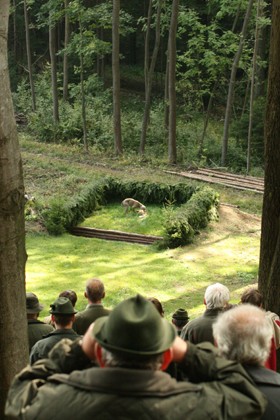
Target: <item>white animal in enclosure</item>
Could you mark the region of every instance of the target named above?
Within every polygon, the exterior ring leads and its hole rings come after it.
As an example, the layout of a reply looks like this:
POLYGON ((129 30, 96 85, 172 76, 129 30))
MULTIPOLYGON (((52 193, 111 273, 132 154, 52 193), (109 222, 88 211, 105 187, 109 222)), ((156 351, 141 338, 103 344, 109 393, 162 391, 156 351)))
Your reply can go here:
POLYGON ((146 208, 143 204, 136 200, 132 198, 127 198, 123 200, 121 204, 125 209, 125 213, 132 209, 132 210, 137 212, 142 215, 147 213, 147 209, 146 208))

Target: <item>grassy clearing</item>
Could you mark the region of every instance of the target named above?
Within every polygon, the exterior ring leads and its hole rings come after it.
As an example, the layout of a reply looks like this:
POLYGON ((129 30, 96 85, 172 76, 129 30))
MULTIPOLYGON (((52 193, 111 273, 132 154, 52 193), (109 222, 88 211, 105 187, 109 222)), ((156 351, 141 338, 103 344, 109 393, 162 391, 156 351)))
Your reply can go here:
POLYGON ((83 309, 86 303, 83 294, 85 282, 89 277, 100 277, 106 285, 107 294, 104 302, 107 307, 113 307, 123 299, 138 292, 146 296, 154 296, 162 301, 168 319, 178 307, 185 307, 190 313, 191 317, 195 317, 203 311, 203 295, 206 287, 210 284, 218 281, 227 285, 231 291, 232 302, 238 302, 242 290, 248 285, 254 283, 257 275, 258 259, 259 237, 254 235, 249 237, 246 233, 232 236, 225 236, 212 242, 208 235, 192 246, 159 252, 150 246, 123 243, 76 237, 65 235, 58 237, 52 237, 45 235, 32 234, 27 235, 27 248, 29 257, 27 264, 27 290, 36 292, 46 306, 42 316, 46 314, 50 303, 55 299, 60 291, 70 288, 74 289, 78 295, 78 309, 83 309))
MULTIPOLYGON (((191 246, 159 252, 154 247, 75 237, 66 234, 60 237, 51 237, 45 234, 31 233, 27 234, 27 248, 28 258, 26 270, 27 291, 36 292, 45 307, 42 316, 46 316, 49 306, 61 291, 72 287, 78 294, 78 310, 83 309, 86 303, 83 294, 86 280, 91 277, 100 277, 106 285, 107 295, 104 304, 112 308, 124 298, 139 292, 146 296, 154 296, 162 301, 167 318, 179 307, 185 307, 193 318, 203 311, 203 296, 205 289, 209 284, 219 281, 230 287, 233 302, 238 302, 241 292, 246 286, 255 282, 258 268, 259 233, 249 226, 241 231, 236 228, 229 229, 233 216, 232 213, 221 228, 223 218, 196 239, 195 243, 191 246)), ((80 189, 91 180, 108 175, 124 179, 151 180, 155 182, 190 182, 186 179, 165 174, 161 168, 153 168, 138 160, 130 161, 124 158, 111 160, 90 154, 86 156, 76 147, 38 143, 23 137, 21 141, 26 191, 34 196, 36 200, 47 204, 51 198, 78 194, 80 189)), ((86 220, 83 225, 122 230, 151 234, 161 234, 162 207, 149 206, 149 216, 145 219, 140 219, 132 213, 125 218, 120 203, 115 203, 95 213, 92 218, 86 220)), ((228 188, 215 186, 221 197, 221 201, 239 205, 241 210, 261 214, 262 196, 253 193, 232 190, 228 188)), ((240 221, 236 220, 235 225, 239 227, 240 221)))
POLYGON ((124 212, 124 208, 118 203, 113 204, 109 204, 101 208, 90 217, 85 220, 80 226, 104 229, 117 230, 142 234, 162 236, 163 234, 163 224, 165 212, 165 208, 154 205, 150 205, 147 207, 148 211, 148 215, 142 218, 136 213, 130 210, 126 215, 124 212))

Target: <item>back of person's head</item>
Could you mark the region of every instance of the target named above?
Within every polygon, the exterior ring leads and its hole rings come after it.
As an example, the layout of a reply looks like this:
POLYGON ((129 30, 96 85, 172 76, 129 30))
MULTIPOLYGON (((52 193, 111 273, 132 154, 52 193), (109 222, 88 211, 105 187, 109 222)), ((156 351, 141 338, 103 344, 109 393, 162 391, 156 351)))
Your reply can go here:
POLYGON ((58 325, 62 327, 69 325, 71 321, 72 323, 74 320, 74 316, 77 312, 74 308, 71 301, 68 298, 64 297, 60 297, 56 299, 54 303, 50 305, 50 314, 52 315, 54 322, 58 325))
POLYGON ((64 290, 66 291, 62 291, 59 295, 59 297, 64 297, 68 298, 71 302, 73 306, 74 307, 75 307, 77 300, 77 295, 75 291, 71 290, 64 290))
POLYGON ((27 292, 26 295, 26 309, 27 317, 30 318, 36 318, 41 311, 43 310, 44 306, 40 304, 39 300, 36 294, 35 294, 31 292, 27 292))
POLYGON ((173 314, 172 317, 172 323, 179 329, 181 329, 188 323, 189 319, 188 312, 182 308, 178 308, 173 314))
POLYGON ((102 350, 102 358, 105 365, 110 367, 115 366, 138 369, 159 369, 163 362, 163 356, 170 348, 177 335, 175 328, 165 318, 161 317, 154 305, 149 301, 140 295, 125 300, 115 307, 109 316, 98 318, 94 323, 92 332, 96 342, 98 343, 102 350))
POLYGON ((161 316, 164 317, 164 312, 163 307, 161 303, 157 298, 151 297, 152 298, 148 298, 148 302, 149 300, 154 305, 161 316))
POLYGON ((228 288, 220 283, 216 283, 207 287, 204 297, 205 304, 208 310, 209 309, 224 309, 229 301, 230 297, 230 293, 228 288))
POLYGON ((96 278, 92 278, 94 279, 89 279, 86 284, 86 288, 85 295, 88 300, 93 303, 100 302, 105 296, 105 290, 104 285, 102 281, 96 278))
POLYGON ((263 297, 259 290, 255 288, 250 288, 246 290, 245 290, 241 296, 241 303, 249 303, 253 305, 258 307, 262 307, 263 305, 263 297))
POLYGON ((267 319, 263 310, 250 304, 246 304, 236 306, 228 311, 221 313, 213 325, 213 334, 217 347, 219 348, 220 354, 228 359, 237 361, 244 364, 259 365, 263 365, 269 356, 271 344, 272 330, 271 325, 267 319))

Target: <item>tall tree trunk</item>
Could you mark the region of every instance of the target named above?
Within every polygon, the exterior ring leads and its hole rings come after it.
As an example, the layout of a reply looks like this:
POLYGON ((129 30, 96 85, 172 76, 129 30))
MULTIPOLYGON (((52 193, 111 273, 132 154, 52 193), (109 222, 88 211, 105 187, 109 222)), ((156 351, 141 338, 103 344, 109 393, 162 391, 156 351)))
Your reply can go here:
MULTIPOLYGON (((267 60, 267 46, 269 43, 270 25, 262 26, 260 25, 259 29, 258 44, 257 56, 259 57, 259 61, 260 63, 267 60)), ((255 99, 266 94, 265 90, 267 79, 267 72, 265 67, 257 63, 256 70, 256 80, 255 93, 254 91, 255 99)), ((268 4, 261 0, 259 8, 259 17, 265 17, 270 16, 270 12, 268 10, 270 7, 270 1, 268 4)))
POLYGON ((7 41, 9 10, 9 0, 1 0, 0 13, 0 110, 0 283, 1 287, 0 300, 1 311, 0 334, 0 418, 4 419, 4 406, 8 389, 13 378, 28 362, 28 347, 25 294, 25 264, 26 260, 25 243, 24 212, 24 192, 22 164, 13 109, 8 70, 7 47, 7 41))
POLYGON ((202 134, 201 138, 199 142, 199 148, 198 155, 201 159, 203 152, 204 140, 205 138, 208 125, 210 117, 213 101, 215 93, 219 83, 218 80, 216 80, 209 99, 206 112, 204 119, 203 131, 202 134))
POLYGON ((260 260, 259 273, 259 287, 264 297, 264 302, 265 308, 270 310, 279 314, 280 302, 280 289, 279 285, 280 273, 280 164, 279 166, 280 159, 280 52, 279 48, 280 42, 280 0, 272 0, 272 20, 270 46, 269 67, 267 101, 265 128, 265 168, 264 191, 261 234, 260 260))
POLYGON ((119 22, 120 4, 120 0, 113 0, 113 13, 112 36, 112 64, 113 86, 113 103, 114 137, 115 152, 117 156, 118 155, 122 154, 121 124, 120 86, 120 75, 119 52, 119 22))
POLYGON ((56 125, 59 121, 59 110, 58 99, 57 76, 57 67, 56 44, 56 27, 54 23, 52 22, 51 15, 50 15, 49 38, 49 48, 51 64, 51 72, 52 86, 53 108, 53 116, 54 122, 56 125))
MULTIPOLYGON (((199 143, 199 150, 198 154, 200 158, 202 155, 203 148, 204 144, 204 140, 206 135, 207 130, 213 103, 215 94, 218 87, 220 83, 220 78, 221 77, 217 78, 211 91, 206 113, 205 117, 204 122, 203 132, 199 143)), ((235 32, 240 13, 241 3, 238 6, 237 12, 235 16, 234 22, 233 22, 231 30, 233 33, 235 32)))
POLYGON ((17 61, 17 30, 16 7, 17 7, 16 0, 13 0, 13 10, 14 8, 13 17, 13 49, 15 64, 17 61))
POLYGON ((144 72, 145 88, 145 92, 147 92, 148 74, 149 70, 150 52, 149 54, 150 48, 150 36, 151 28, 152 8, 152 0, 149 0, 148 14, 147 18, 147 22, 145 36, 144 55, 144 72))
POLYGON ((253 117, 253 113, 255 85, 255 78, 257 63, 257 55, 259 40, 259 27, 260 5, 260 0, 258 0, 257 3, 257 11, 255 31, 255 37, 253 57, 252 68, 251 82, 250 97, 250 101, 249 124, 248 131, 247 154, 247 173, 248 175, 250 171, 251 161, 251 143, 252 137, 253 117))
MULTIPOLYGON (((68 99, 68 53, 64 50, 63 60, 63 98, 66 102, 68 99)), ((65 0, 64 3, 65 10, 65 14, 64 45, 64 49, 68 47, 70 36, 70 28, 69 15, 68 10, 69 0, 65 0)))
POLYGON ((81 94, 81 105, 82 113, 83 133, 83 139, 85 152, 88 152, 87 128, 86 117, 86 102, 84 88, 84 68, 83 47, 83 32, 81 19, 79 19, 80 33, 81 40, 80 57, 80 74, 81 94))
MULTIPOLYGON (((154 47, 153 51, 150 66, 148 62, 148 58, 145 59, 145 105, 142 126, 140 146, 140 154, 144 155, 145 148, 147 131, 150 115, 151 101, 152 85, 155 67, 159 49, 160 41, 160 25, 161 9, 161 5, 162 1, 159 0, 157 8, 156 25, 156 34, 154 47)), ((149 46, 145 44, 145 49, 149 50, 149 46)), ((150 0, 150 4, 153 2, 150 0)))
POLYGON ((164 95, 164 118, 165 136, 165 140, 167 144, 168 142, 169 122, 169 48, 167 45, 166 58, 166 65, 165 76, 164 95))
POLYGON ((179 7, 179 0, 173 0, 172 7, 172 11, 170 27, 169 36, 168 46, 169 54, 169 67, 168 71, 169 77, 169 117, 169 129, 168 152, 169 164, 176 164, 177 159, 176 140, 176 38, 178 17, 179 7))
POLYGON ((28 65, 29 79, 30 88, 31 92, 32 104, 32 110, 35 111, 36 109, 36 104, 35 93, 33 77, 32 63, 31 52, 30 39, 29 26, 29 22, 27 6, 26 0, 24 0, 24 13, 25 25, 26 45, 27 61, 28 65))
POLYGON ((224 165, 226 164, 228 144, 229 128, 230 123, 230 119, 234 95, 234 89, 236 77, 236 73, 238 68, 239 61, 241 56, 245 40, 248 25, 254 0, 249 0, 243 24, 242 30, 240 36, 240 40, 238 49, 235 55, 232 67, 227 98, 227 102, 225 115, 224 128, 222 143, 222 149, 221 164, 224 165))

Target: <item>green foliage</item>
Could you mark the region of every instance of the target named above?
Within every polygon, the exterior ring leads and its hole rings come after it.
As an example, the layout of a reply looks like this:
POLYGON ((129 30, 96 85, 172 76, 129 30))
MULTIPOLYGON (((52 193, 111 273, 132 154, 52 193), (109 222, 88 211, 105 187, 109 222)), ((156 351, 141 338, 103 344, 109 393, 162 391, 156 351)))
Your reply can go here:
POLYGON ((174 201, 178 204, 181 204, 187 201, 192 195, 195 190, 194 186, 183 183, 180 183, 173 185, 157 183, 153 183, 146 181, 142 182, 138 181, 128 182, 123 182, 119 180, 114 180, 112 179, 105 195, 107 201, 114 201, 118 199, 123 199, 129 197, 135 198, 148 204, 149 203, 165 204, 169 201, 174 201))
POLYGON ((77 198, 71 198, 68 202, 64 200, 53 200, 48 207, 42 211, 42 215, 45 226, 50 234, 59 235, 63 233, 67 230, 81 222, 96 209, 97 209, 102 201, 104 189, 109 180, 99 180, 84 188, 77 198))
POLYGON ((196 188, 186 184, 180 183, 173 185, 152 183, 147 181, 145 182, 124 182, 110 178, 99 180, 84 188, 77 198, 72 197, 69 201, 55 200, 51 202, 49 208, 42 211, 43 220, 48 232, 55 235, 59 235, 80 223, 102 204, 109 202, 120 201, 127 197, 135 197, 146 204, 150 203, 165 204, 167 207, 166 213, 167 215, 165 224, 166 238, 164 244, 172 248, 192 242, 194 236, 201 228, 205 228, 210 218, 211 209, 218 203, 218 195, 211 188, 196 188), (178 205, 183 204, 177 211, 170 207, 170 203, 178 205))
MULTIPOLYGON (((254 101, 253 110, 253 122, 252 126, 251 149, 251 156, 253 165, 258 165, 262 162, 263 158, 264 150, 264 123, 265 119, 266 97, 259 97, 254 101)), ((243 152, 247 151, 248 138, 249 116, 249 112, 247 112, 242 115, 240 119, 234 120, 232 126, 231 130, 234 134, 239 145, 243 152)))
POLYGON ((218 216, 216 210, 219 200, 219 196, 214 190, 208 187, 204 187, 202 188, 198 188, 188 201, 176 210, 172 210, 168 209, 167 212, 168 213, 165 225, 166 234, 165 235, 165 243, 168 247, 173 248, 191 243, 193 240, 195 234, 199 232, 200 229, 205 228, 210 220, 218 216))

